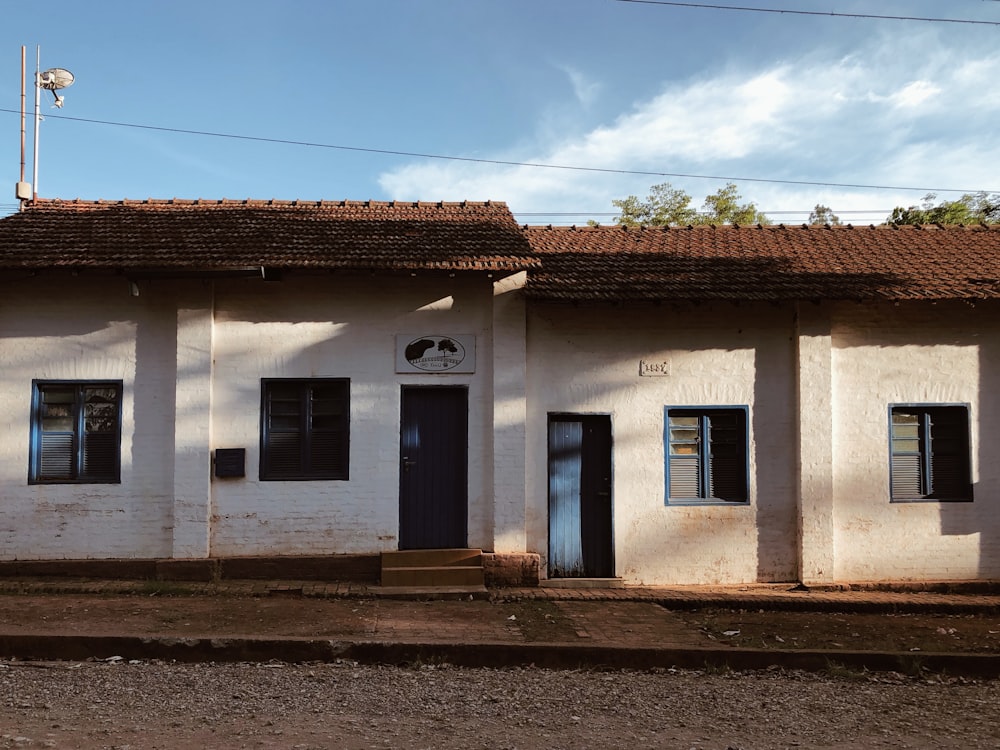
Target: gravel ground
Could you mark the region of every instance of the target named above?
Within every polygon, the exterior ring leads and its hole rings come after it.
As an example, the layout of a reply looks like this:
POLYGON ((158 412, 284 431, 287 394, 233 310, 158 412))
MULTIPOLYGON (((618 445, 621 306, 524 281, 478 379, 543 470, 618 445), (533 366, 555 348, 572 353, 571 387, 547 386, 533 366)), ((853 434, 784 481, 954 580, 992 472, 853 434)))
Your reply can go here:
POLYGON ((995 748, 1000 746, 1000 681, 853 674, 823 675, 780 671, 716 674, 689 671, 627 672, 461 669, 438 664, 411 668, 357 666, 353 664, 167 664, 113 661, 99 662, 0 662, 0 746, 135 750, 150 748, 292 748, 297 750, 383 748, 674 748, 706 750, 749 750, 753 748, 995 748))

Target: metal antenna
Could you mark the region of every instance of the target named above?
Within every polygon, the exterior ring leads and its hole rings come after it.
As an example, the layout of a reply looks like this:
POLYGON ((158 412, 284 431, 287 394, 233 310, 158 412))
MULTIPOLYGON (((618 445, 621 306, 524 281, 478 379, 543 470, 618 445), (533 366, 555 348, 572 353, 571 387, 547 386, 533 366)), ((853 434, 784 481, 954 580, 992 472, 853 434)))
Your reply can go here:
POLYGON ((40 107, 40 92, 43 88, 52 91, 55 101, 55 106, 60 109, 63 105, 64 98, 55 92, 72 85, 74 81, 74 75, 69 71, 62 68, 54 68, 44 71, 40 71, 40 44, 36 49, 35 96, 35 110, 33 156, 32 202, 38 199, 39 125, 41 120, 40 107))
POLYGON ((39 84, 40 70, 40 44, 36 48, 35 94, 34 111, 33 159, 32 188, 32 202, 37 201, 38 193, 38 165, 39 143, 40 103, 40 88, 39 84))

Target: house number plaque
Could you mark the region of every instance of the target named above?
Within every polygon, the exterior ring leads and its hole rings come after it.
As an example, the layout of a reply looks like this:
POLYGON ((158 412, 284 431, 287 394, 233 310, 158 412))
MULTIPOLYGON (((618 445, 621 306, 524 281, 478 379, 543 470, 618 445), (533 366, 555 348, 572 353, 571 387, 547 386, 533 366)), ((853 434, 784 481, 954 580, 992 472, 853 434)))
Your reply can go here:
POLYGON ((669 360, 640 360, 639 367, 639 375, 643 377, 668 377, 671 373, 671 366, 669 360))

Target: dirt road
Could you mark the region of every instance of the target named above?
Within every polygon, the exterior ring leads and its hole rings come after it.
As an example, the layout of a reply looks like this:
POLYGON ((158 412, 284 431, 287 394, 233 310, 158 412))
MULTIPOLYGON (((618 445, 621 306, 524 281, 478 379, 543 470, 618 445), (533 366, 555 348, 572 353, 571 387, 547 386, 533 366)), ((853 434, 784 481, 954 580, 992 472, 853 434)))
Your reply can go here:
POLYGON ((96 663, 0 663, 0 747, 115 748, 122 750, 196 748, 293 748, 299 750, 322 748, 523 748, 674 748, 706 750, 746 750, 762 748, 993 748, 1000 746, 1000 724, 996 720, 1000 683, 943 678, 917 679, 896 675, 822 675, 775 671, 753 673, 548 671, 536 669, 468 670, 436 664, 407 669, 336 664, 290 665, 283 664, 175 665, 112 661, 96 663))

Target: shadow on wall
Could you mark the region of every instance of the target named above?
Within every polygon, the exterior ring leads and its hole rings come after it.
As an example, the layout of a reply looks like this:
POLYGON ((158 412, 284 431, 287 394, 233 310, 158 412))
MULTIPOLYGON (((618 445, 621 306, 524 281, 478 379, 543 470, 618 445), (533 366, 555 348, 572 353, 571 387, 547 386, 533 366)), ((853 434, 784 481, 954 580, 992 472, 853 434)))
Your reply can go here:
MULTIPOLYGON (((135 369, 133 392, 132 476, 137 490, 169 496, 173 492, 175 448, 174 420, 183 417, 176 413, 176 381, 187 376, 177 370, 177 312, 176 296, 172 288, 164 295, 162 288, 144 290, 144 296, 133 300, 133 304, 143 308, 136 314, 135 369)), ((183 418, 194 419, 206 415, 185 414, 183 418)))
MULTIPOLYGON (((650 575, 642 560, 677 575, 682 568, 706 581, 716 574, 727 580, 791 581, 797 576, 796 529, 794 427, 794 384, 790 338, 793 331, 793 307, 756 303, 740 304, 721 302, 699 305, 685 303, 582 307, 537 302, 532 315, 533 401, 528 420, 529 469, 539 478, 546 476, 545 414, 550 413, 612 414, 614 444, 616 573, 631 579, 650 575), (750 433, 753 441, 752 504, 665 506, 663 479, 664 445, 663 407, 669 405, 707 406, 752 404, 750 433), (644 357, 663 354, 672 361, 671 375, 657 378, 640 377, 638 364, 644 357), (555 353, 541 349, 549 341, 555 341, 555 353), (538 386, 542 383, 561 383, 560 388, 538 386)), ((548 510, 534 499, 539 516, 548 510)))
MULTIPOLYGON (((974 465, 978 470, 979 481, 973 483, 973 503, 940 503, 941 534, 945 536, 979 534, 979 558, 978 575, 979 579, 1000 580, 1000 463, 1000 450, 994 427, 1000 423, 1000 339, 994 331, 984 331, 978 338, 979 360, 978 414, 974 412, 969 416, 973 424, 978 424, 978 434, 973 434, 974 465)), ((980 308, 994 309, 992 315, 985 313, 987 319, 1000 320, 1000 312, 991 303, 979 304, 980 308)))
POLYGON ((798 579, 797 483, 794 438, 797 434, 794 348, 790 344, 793 325, 789 317, 789 337, 763 337, 755 350, 754 407, 751 415, 752 465, 755 469, 751 477, 756 513, 757 545, 757 582, 793 581, 798 579))
MULTIPOLYGON (((227 281, 216 286, 216 356, 212 410, 220 424, 215 425, 212 439, 218 447, 246 447, 245 479, 213 483, 213 550, 220 554, 277 551, 287 553, 369 552, 396 545, 399 528, 399 454, 400 382, 453 383, 434 374, 398 375, 395 369, 396 334, 476 333, 489 322, 488 311, 479 316, 492 284, 481 279, 449 278, 442 275, 415 278, 343 273, 310 277, 290 274, 279 283, 227 281), (304 482, 277 504, 274 493, 285 491, 281 485, 260 480, 261 446, 261 380, 268 378, 350 378, 350 481, 304 482)), ((484 353, 481 368, 490 360, 484 353)), ((476 487, 470 496, 482 494, 476 487)))

